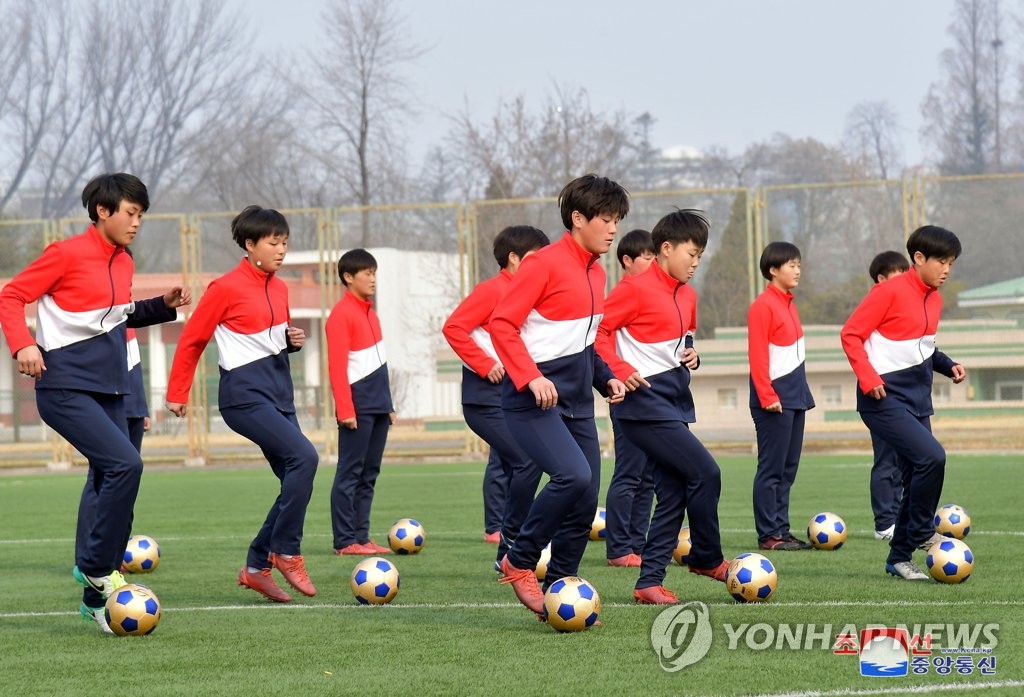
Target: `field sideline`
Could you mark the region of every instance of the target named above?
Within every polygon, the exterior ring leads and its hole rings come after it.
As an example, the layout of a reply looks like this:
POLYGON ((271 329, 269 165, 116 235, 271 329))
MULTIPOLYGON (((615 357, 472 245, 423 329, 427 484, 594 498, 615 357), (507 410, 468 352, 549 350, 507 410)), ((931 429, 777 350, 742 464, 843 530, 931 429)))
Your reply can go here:
MULTIPOLYGON (((737 605, 718 583, 672 567, 666 584, 686 600, 706 603, 713 632, 712 648, 704 659, 677 672, 664 672, 651 645, 651 626, 661 609, 630 603, 635 570, 607 568, 602 543, 591 543, 580 571, 603 596, 602 626, 580 634, 560 635, 533 619, 492 571, 494 547, 482 543, 481 464, 386 465, 377 485, 372 524, 378 543, 394 519, 410 516, 423 522, 429 538, 422 554, 392 558, 402 573, 402 588, 392 605, 376 608, 357 606, 348 589, 348 576, 357 559, 336 557, 331 550, 328 498, 334 468, 321 468, 307 518, 303 553, 319 595, 276 606, 234 583, 247 547, 276 491, 269 468, 154 470, 144 474, 133 530, 159 540, 164 556, 155 574, 139 577, 159 595, 164 615, 153 636, 111 639, 78 618, 79 588, 72 579, 74 521, 84 473, 0 476, 0 630, 1 695, 92 695, 111 690, 158 695, 244 695, 306 691, 310 694, 642 694, 822 696, 977 692, 1014 696, 1024 693, 1024 608, 1018 595, 1024 518, 1018 485, 1019 455, 950 455, 942 503, 959 503, 970 510, 974 527, 966 540, 978 559, 972 579, 960 586, 895 581, 882 572, 886 546, 871 536, 867 456, 806 456, 790 502, 794 529, 815 513, 829 509, 843 516, 852 531, 848 543, 836 552, 773 552, 781 581, 774 599, 763 605, 737 605), (957 625, 997 625, 996 671, 875 678, 860 677, 857 656, 833 655, 831 634, 868 625, 957 625), (805 629, 816 637, 795 648, 784 640, 765 642, 783 626, 805 629)), ((750 506, 753 457, 722 457, 723 489, 720 513, 726 556, 756 548, 750 506)), ((612 468, 607 462, 602 476, 606 487, 612 468)))

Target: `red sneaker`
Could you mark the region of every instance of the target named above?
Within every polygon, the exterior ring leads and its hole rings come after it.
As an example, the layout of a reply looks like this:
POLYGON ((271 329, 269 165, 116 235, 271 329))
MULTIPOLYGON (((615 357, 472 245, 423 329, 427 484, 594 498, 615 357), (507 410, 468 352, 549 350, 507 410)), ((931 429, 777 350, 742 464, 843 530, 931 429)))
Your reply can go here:
POLYGON ((500 544, 500 531, 495 531, 491 533, 484 533, 483 538, 484 541, 489 544, 500 544))
POLYGON ((257 573, 252 573, 248 571, 247 567, 242 567, 237 580, 238 585, 249 588, 258 592, 267 598, 275 602, 288 602, 292 599, 288 594, 278 587, 271 576, 271 568, 262 569, 257 573))
POLYGON ((635 602, 641 604, 664 605, 674 605, 680 602, 678 598, 674 593, 663 586, 653 586, 640 589, 634 589, 633 596, 635 602))
POLYGON ((520 569, 510 565, 507 555, 502 558, 501 565, 501 571, 503 575, 499 582, 511 585, 517 597, 521 603, 539 616, 543 617, 544 607, 544 596, 538 584, 535 571, 531 569, 520 569))
POLYGON ((315 596, 317 591, 310 580, 301 555, 296 555, 289 557, 271 553, 269 559, 271 563, 283 576, 288 584, 301 593, 307 596, 315 596))
POLYGON ((607 559, 607 565, 614 567, 641 567, 641 557, 635 553, 631 553, 620 557, 612 558, 607 559))
POLYGON ((372 555, 377 553, 374 550, 362 544, 357 543, 353 543, 341 548, 335 549, 335 554, 342 555, 372 555))
POLYGON ((705 576, 724 583, 725 582, 730 560, 723 560, 718 566, 710 568, 702 569, 691 566, 688 566, 690 572, 699 575, 705 576))
POLYGON ((394 551, 389 547, 379 545, 371 539, 366 542, 362 543, 362 545, 369 550, 371 554, 390 554, 394 551))

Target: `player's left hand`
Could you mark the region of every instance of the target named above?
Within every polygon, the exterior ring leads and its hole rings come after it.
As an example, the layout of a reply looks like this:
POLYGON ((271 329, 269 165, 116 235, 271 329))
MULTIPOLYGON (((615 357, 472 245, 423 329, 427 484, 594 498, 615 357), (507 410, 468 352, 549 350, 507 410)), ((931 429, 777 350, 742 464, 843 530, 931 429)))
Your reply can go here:
POLYGON ((178 287, 174 287, 163 295, 163 302, 168 309, 174 309, 191 304, 192 300, 191 292, 188 288, 178 287))
POLYGON ((952 380, 954 384, 960 384, 966 379, 967 375, 967 371, 962 365, 958 364, 954 364, 952 367, 952 380))
POLYGON ((304 344, 306 336, 303 329, 297 327, 289 326, 287 332, 289 344, 295 348, 300 349, 304 344))
POLYGON ((695 370, 699 364, 699 357, 695 349, 691 348, 685 348, 682 359, 682 364, 690 370, 695 370))
POLYGON ((389 421, 390 425, 394 425, 396 423, 397 419, 397 413, 393 411, 389 413, 389 421))
POLYGON ((616 404, 621 402, 624 400, 627 390, 625 384, 621 381, 617 379, 608 380, 607 387, 609 396, 605 400, 610 404, 616 404))
POLYGON ((143 418, 143 428, 144 432, 150 431, 151 427, 151 417, 147 416, 143 418))

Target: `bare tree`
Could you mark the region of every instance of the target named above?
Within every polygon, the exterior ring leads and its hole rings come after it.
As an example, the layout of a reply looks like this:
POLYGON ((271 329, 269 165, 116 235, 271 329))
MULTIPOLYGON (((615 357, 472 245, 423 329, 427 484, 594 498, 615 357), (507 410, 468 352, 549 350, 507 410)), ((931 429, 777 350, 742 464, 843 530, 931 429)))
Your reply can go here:
MULTIPOLYGON (((409 33, 395 0, 333 0, 323 12, 322 39, 306 55, 311 69, 301 72, 301 79, 293 79, 293 85, 309 106, 310 130, 315 133, 320 161, 342 185, 341 195, 348 201, 364 207, 388 199, 389 187, 396 178, 392 172, 401 158, 402 140, 400 126, 411 113, 411 90, 403 75, 403 68, 426 50, 409 41, 409 33)), ((364 216, 361 234, 364 246, 369 240, 369 216, 364 216)))
POLYGON ((898 116, 892 106, 887 102, 860 102, 849 112, 844 137, 844 148, 852 162, 862 167, 867 175, 875 178, 886 179, 899 174, 901 157, 898 134, 899 128, 898 116))

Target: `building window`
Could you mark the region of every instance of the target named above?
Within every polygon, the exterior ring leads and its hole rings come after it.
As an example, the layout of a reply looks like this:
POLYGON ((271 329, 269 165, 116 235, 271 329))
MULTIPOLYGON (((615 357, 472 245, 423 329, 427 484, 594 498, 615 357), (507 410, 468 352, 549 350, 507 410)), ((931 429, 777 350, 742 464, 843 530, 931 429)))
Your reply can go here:
POLYGON ((737 390, 733 388, 725 388, 717 390, 717 397, 718 407, 724 409, 737 409, 737 390))
POLYGON ((1024 401, 1024 382, 996 382, 996 399, 1000 401, 1024 401))
POLYGON ((951 401, 951 397, 950 382, 933 382, 932 391, 932 397, 934 402, 947 403, 951 401))
POLYGON ((822 387, 823 401, 825 405, 837 406, 842 404, 842 390, 840 385, 823 385, 822 387))

